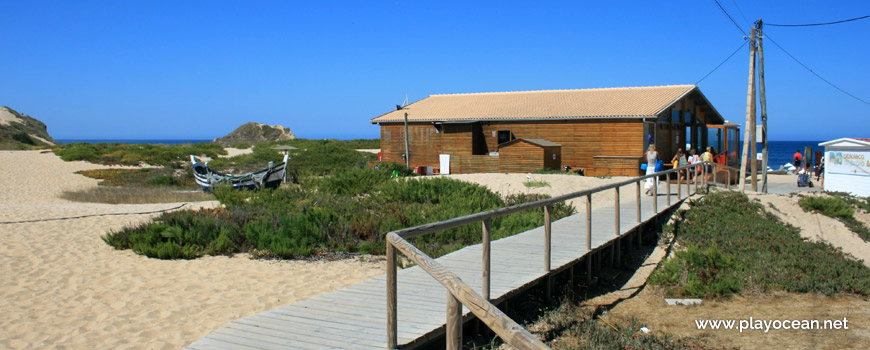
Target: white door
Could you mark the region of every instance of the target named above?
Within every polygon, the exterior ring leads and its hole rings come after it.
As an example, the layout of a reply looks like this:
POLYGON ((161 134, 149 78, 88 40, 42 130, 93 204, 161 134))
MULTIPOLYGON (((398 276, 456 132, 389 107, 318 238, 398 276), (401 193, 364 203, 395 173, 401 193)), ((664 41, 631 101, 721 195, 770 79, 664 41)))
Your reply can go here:
POLYGON ((450 155, 448 154, 441 154, 439 155, 440 165, 440 173, 443 174, 450 174, 450 155))

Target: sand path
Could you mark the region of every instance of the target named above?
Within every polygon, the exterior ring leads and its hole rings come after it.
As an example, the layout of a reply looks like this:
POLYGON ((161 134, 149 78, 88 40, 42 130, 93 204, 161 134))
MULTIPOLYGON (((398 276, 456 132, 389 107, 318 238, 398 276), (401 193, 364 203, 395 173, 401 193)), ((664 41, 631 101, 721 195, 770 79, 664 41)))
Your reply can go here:
MULTIPOLYGON (((108 231, 148 220, 156 214, 97 216, 75 219, 16 223, 12 222, 108 213, 146 212, 176 207, 184 203, 133 205, 113 205, 73 203, 57 197, 62 191, 96 186, 96 181, 73 173, 78 170, 99 168, 103 166, 79 162, 63 162, 53 154, 36 151, 0 151, 0 228, 0 342, 0 348, 176 349, 184 346, 231 320, 261 312, 345 287, 383 273, 383 261, 371 262, 361 259, 329 262, 277 261, 256 261, 245 258, 207 257, 191 261, 166 261, 146 258, 127 251, 116 251, 102 242, 100 236, 108 231)), ((186 207, 213 206, 216 202, 190 203, 186 207)))

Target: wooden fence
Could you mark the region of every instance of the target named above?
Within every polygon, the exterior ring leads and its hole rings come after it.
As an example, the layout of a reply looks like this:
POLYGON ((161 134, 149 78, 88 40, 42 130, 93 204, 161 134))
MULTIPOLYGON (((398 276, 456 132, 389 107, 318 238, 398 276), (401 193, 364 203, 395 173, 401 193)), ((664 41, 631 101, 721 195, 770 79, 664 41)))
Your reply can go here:
MULTIPOLYGON (((591 250, 592 218, 591 214, 592 194, 614 188, 616 235, 621 235, 619 227, 620 220, 619 191, 622 186, 636 184, 637 200, 637 218, 640 223, 641 214, 641 182, 652 177, 668 176, 672 173, 686 171, 699 164, 693 164, 594 188, 538 201, 497 209, 389 232, 387 236, 387 332, 389 349, 397 349, 397 251, 402 253, 445 287, 448 291, 446 304, 447 314, 446 337, 447 349, 460 349, 462 341, 462 306, 466 307, 505 342, 520 349, 549 349, 546 345, 490 303, 490 249, 491 245, 490 224, 494 218, 537 208, 544 208, 544 266, 546 271, 550 271, 550 233, 552 206, 557 203, 585 196, 586 200, 586 238, 587 250, 591 250), (482 223, 482 289, 480 295, 455 275, 412 244, 407 239, 477 222, 482 223)), ((707 167, 703 166, 699 176, 706 180, 707 167)), ((653 182, 653 194, 658 195, 658 180, 653 182)), ((653 200, 653 211, 658 213, 657 200, 653 200)), ((682 184, 678 182, 678 197, 682 195, 682 184)), ((690 183, 686 180, 686 194, 689 195, 690 183)), ((670 205, 670 184, 666 188, 670 205)), ((700 181, 694 181, 695 193, 700 181)), ((711 163, 715 166, 731 168, 720 164, 711 163)), ((587 259, 587 272, 592 268, 587 259)))

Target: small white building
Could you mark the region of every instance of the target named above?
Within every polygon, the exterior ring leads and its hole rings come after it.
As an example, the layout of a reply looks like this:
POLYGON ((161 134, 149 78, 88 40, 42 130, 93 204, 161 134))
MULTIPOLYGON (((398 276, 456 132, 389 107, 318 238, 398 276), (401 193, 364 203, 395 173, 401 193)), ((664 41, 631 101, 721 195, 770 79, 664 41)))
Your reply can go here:
POLYGON ((866 197, 870 196, 870 138, 842 138, 818 144, 825 147, 825 173, 824 190, 829 191, 846 192, 858 196, 866 197))

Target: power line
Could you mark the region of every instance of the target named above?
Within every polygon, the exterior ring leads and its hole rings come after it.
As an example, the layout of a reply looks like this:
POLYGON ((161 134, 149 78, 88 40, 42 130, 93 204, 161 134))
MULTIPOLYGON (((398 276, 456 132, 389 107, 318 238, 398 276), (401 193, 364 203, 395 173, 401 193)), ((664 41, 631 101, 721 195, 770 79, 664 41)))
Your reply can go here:
POLYGON ((870 14, 866 16, 863 16, 844 20, 829 22, 822 23, 802 24, 779 24, 763 23, 768 26, 792 27, 814 26, 818 26, 836 24, 870 18, 870 14))
POLYGON ((752 22, 747 19, 739 5, 737 4, 736 0, 732 0, 732 2, 736 8, 737 8, 738 12, 744 21, 749 24, 752 25, 752 22))
POLYGON ((728 13, 724 8, 719 2, 718 0, 713 0, 722 11, 732 22, 737 28, 744 36, 748 36, 747 34, 728 13))
MULTIPOLYGON (((800 61, 775 41, 768 33, 764 33, 764 38, 769 40, 776 46, 790 57, 796 62, 811 73, 820 79, 833 87, 843 93, 855 99, 868 105, 870 105, 870 103, 848 92, 829 81, 818 74, 811 69, 800 61)), ((768 25, 767 22, 763 24, 768 25)))
POLYGON ((695 85, 697 85, 702 81, 705 79, 719 68, 729 60, 745 46, 749 41, 747 38, 733 53, 732 53, 724 60, 718 65, 696 82, 695 85))

